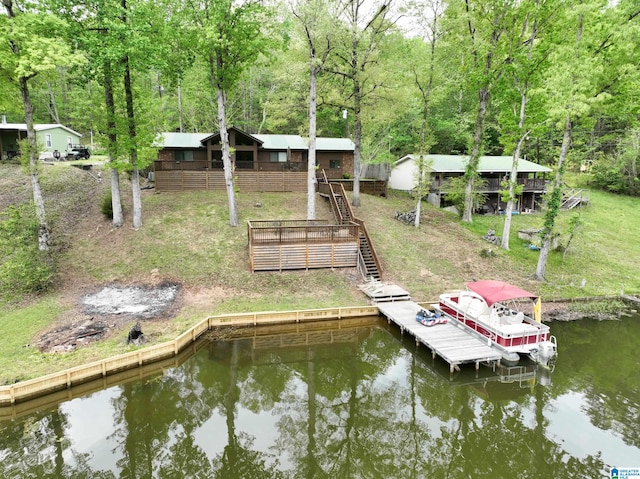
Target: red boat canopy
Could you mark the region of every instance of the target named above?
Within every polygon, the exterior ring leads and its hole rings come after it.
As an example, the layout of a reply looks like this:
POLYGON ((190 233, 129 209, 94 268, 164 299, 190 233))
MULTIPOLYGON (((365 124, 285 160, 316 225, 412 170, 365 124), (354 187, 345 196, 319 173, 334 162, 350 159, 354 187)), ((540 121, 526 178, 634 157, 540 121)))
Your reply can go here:
POLYGON ((481 281, 467 283, 467 287, 472 291, 478 294, 484 298, 488 306, 490 306, 496 302, 519 298, 530 298, 534 300, 538 297, 536 295, 509 284, 501 281, 491 280, 483 280, 481 281))

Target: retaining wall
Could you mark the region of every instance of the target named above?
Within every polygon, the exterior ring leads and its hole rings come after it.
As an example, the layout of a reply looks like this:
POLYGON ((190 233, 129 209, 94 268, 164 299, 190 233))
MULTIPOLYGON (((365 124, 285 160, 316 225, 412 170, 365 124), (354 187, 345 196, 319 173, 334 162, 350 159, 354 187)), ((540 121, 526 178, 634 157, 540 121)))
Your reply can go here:
POLYGON ((36 378, 5 386, 0 386, 0 407, 9 406, 17 403, 63 390, 82 383, 109 376, 124 371, 173 357, 193 343, 205 332, 218 327, 251 326, 303 322, 378 315, 378 308, 374 306, 360 306, 294 311, 230 314, 207 317, 171 341, 142 348, 126 353, 36 378))

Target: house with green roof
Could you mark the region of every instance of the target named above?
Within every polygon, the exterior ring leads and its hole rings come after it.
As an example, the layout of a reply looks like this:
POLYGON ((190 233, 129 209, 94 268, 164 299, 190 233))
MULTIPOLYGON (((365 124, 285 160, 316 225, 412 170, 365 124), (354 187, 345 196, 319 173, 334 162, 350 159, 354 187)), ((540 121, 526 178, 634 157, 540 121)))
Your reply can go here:
MULTIPOLYGON (((231 160, 234 167, 235 184, 246 191, 307 191, 308 140, 298 135, 250 134, 232 126, 229 130, 229 140, 232 151, 231 160)), ((181 190, 217 189, 225 187, 223 171, 221 139, 219 133, 164 133, 157 138, 158 157, 154 164, 154 179, 156 191, 181 190)), ((353 172, 353 156, 355 145, 349 138, 316 138, 316 164, 319 170, 324 170, 329 179, 337 179, 353 172)))
MULTIPOLYGON (((501 184, 510 175, 512 167, 512 156, 481 156, 479 163, 478 172, 481 180, 478 191, 484 194, 486 202, 478 207, 480 212, 497 212, 506 206, 500 196, 501 184)), ((445 197, 450 188, 452 178, 463 176, 470 157, 459 155, 428 155, 431 180, 430 192, 427 197, 428 201, 438 207, 450 206, 445 197)), ((518 196, 517 210, 521 212, 538 209, 548 185, 551 169, 524 159, 519 159, 517 169, 517 183, 523 186, 523 192, 518 196)), ((415 188, 417 177, 416 155, 407 155, 394 163, 389 176, 388 187, 395 190, 411 191, 415 188)))

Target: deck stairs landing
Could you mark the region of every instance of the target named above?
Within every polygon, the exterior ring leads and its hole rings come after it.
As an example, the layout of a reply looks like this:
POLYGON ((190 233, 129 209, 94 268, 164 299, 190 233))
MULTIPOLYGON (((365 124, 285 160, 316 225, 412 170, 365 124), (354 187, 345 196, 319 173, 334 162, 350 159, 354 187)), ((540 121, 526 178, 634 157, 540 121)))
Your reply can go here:
POLYGON ((374 303, 382 302, 405 301, 410 300, 411 298, 408 292, 399 286, 392 284, 386 284, 374 278, 370 278, 366 283, 358 286, 360 290, 364 292, 370 299, 374 303))
POLYGON ((587 191, 582 189, 577 189, 573 188, 563 192, 563 197, 561 205, 561 209, 569 210, 574 208, 583 204, 588 204, 589 200, 589 195, 587 191))

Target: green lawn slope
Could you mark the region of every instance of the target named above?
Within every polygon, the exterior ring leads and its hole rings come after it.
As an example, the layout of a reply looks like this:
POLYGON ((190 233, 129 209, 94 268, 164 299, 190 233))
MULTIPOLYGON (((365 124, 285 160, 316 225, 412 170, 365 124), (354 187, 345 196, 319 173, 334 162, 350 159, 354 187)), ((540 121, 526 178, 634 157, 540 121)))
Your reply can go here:
MULTIPOLYGON (((0 351, 0 384, 22 379, 128 350, 125 340, 127 324, 106 339, 70 353, 44 354, 31 346, 42 332, 82 317, 81 297, 106 285, 158 284, 167 281, 181 284, 179 303, 166 317, 145 323, 145 333, 155 342, 170 339, 204 317, 221 313, 318 308, 367 304, 367 299, 356 286, 361 281, 353 270, 326 270, 250 273, 249 266, 246 220, 306 218, 306 198, 305 194, 237 192, 241 227, 229 227, 225 192, 162 193, 143 190, 144 227, 132 229, 127 179, 122 181, 127 225, 114 230, 98 208, 109 187, 108 173, 95 167, 91 172, 59 164, 43 166, 42 183, 52 224, 58 270, 51 292, 14 304, 3 304, 0 316, 0 334, 6 340, 0 351)), ((544 299, 610 295, 640 292, 640 256, 638 199, 591 191, 590 205, 562 213, 557 221, 561 244, 567 245, 569 218, 579 213, 581 222, 566 254, 554 252, 550 255, 545 283, 532 280, 538 253, 517 237, 517 229, 540 228, 543 220, 541 214, 513 216, 510 252, 482 240, 489 228, 502 235, 503 216, 476 216, 472 225, 463 225, 455 214, 423 205, 419 229, 394 220, 394 211, 411 211, 416 207, 409 195, 390 193, 387 198, 361 195, 362 206, 353 210, 356 216, 364 220, 383 266, 383 280, 403 286, 418 301, 434 300, 443 291, 464 287, 465 282, 477 279, 501 279, 541 294, 544 299)), ((0 208, 29 200, 29 182, 18 168, 0 164, 0 208)), ((327 201, 317 197, 317 218, 332 217, 327 201)))

